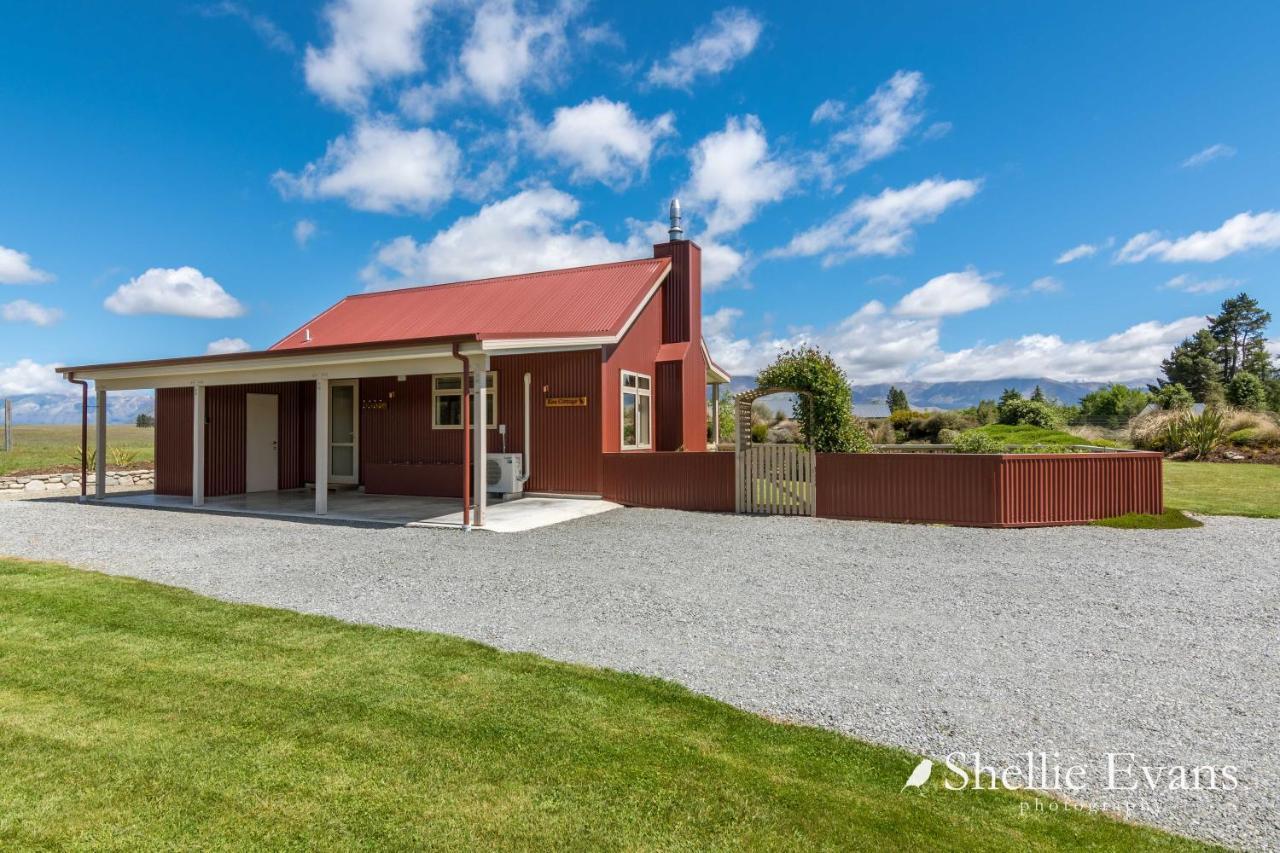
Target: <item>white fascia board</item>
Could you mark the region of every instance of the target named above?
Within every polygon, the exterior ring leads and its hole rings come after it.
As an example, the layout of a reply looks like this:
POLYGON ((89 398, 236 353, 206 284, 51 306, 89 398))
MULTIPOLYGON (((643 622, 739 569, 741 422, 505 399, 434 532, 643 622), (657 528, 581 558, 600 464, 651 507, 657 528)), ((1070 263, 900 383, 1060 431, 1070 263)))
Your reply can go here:
POLYGON ((452 355, 451 348, 428 347, 317 354, 304 353, 296 356, 185 364, 113 368, 77 372, 77 378, 92 379, 101 387, 111 390, 126 390, 203 385, 251 384, 314 379, 323 376, 340 379, 457 371, 459 362, 452 355))
POLYGON ((707 375, 709 383, 719 380, 720 384, 728 383, 732 381, 732 377, 728 374, 722 371, 713 361, 709 354, 705 339, 701 339, 701 347, 707 367, 707 375))

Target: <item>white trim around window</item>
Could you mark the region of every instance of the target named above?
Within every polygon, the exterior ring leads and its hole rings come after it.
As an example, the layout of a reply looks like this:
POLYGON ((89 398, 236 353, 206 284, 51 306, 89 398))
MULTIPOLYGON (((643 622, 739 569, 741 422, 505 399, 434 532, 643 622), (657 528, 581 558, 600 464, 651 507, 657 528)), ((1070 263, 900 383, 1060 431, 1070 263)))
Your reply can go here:
POLYGON ((652 397, 652 378, 648 375, 622 370, 620 381, 620 446, 622 450, 652 449, 653 414, 652 397))
MULTIPOLYGON (((462 429, 461 413, 462 411, 463 373, 437 374, 432 376, 432 429, 462 429)), ((493 429, 497 423, 497 383, 496 372, 491 371, 486 374, 486 428, 493 429)))

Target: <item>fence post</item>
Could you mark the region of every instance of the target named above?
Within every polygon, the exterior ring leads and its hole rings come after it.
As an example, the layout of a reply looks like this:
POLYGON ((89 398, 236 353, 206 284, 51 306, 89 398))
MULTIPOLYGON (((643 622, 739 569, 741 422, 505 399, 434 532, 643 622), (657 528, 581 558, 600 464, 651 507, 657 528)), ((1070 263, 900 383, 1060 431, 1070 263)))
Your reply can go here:
POLYGON ((12 407, 10 398, 4 399, 3 414, 3 449, 6 453, 12 450, 12 407))

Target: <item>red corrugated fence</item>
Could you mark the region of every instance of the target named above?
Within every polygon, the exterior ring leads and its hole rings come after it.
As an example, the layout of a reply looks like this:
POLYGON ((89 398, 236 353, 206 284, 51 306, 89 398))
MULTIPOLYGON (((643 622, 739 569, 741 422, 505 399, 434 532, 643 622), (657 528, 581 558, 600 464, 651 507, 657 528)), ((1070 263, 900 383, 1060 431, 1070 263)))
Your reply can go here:
POLYGON ((699 511, 734 512, 734 454, 719 452, 692 453, 678 452, 603 453, 603 498, 626 505, 699 511))

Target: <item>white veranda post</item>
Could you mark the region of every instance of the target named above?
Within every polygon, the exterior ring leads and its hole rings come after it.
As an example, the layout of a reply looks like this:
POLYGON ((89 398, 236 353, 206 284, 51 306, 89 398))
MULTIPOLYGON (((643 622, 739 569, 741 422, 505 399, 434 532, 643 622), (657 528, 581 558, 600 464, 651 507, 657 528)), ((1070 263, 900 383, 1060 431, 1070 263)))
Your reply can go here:
POLYGON ((95 477, 95 497, 100 499, 106 496, 107 416, 107 393, 106 389, 96 388, 96 429, 95 442, 96 454, 95 477))
POLYGON ((325 376, 316 379, 315 437, 315 514, 326 515, 328 507, 328 486, 330 447, 330 417, 329 408, 330 398, 329 381, 325 376))

